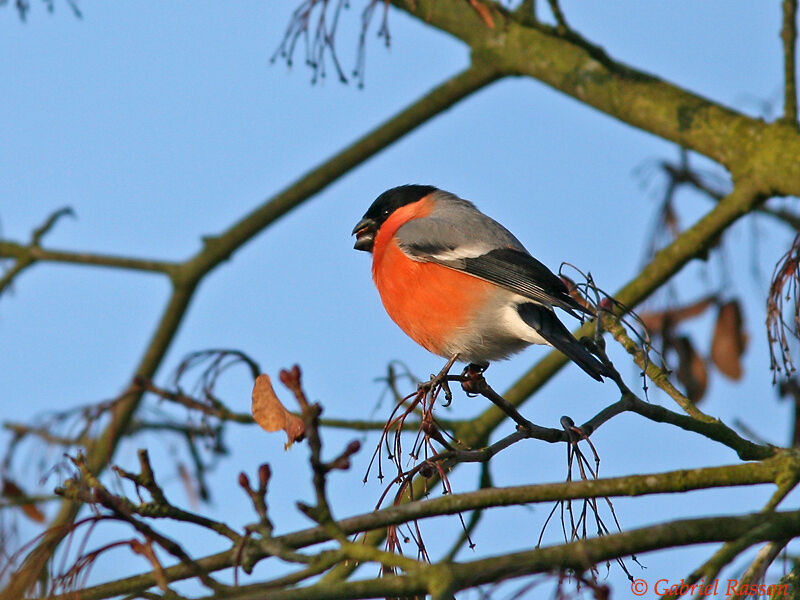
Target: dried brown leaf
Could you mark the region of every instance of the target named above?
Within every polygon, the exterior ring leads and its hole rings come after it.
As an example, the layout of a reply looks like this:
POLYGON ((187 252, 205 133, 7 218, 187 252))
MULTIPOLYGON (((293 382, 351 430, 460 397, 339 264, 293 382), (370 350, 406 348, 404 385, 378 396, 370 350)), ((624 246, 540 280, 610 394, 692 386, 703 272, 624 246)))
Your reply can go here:
MULTIPOLYGON (((27 495, 20 486, 6 478, 3 481, 2 490, 0 490, 0 495, 13 500, 17 500, 24 499, 27 495)), ((30 520, 39 523, 45 522, 46 517, 34 503, 32 502, 18 505, 19 507, 30 520)))
POLYGON ((130 541, 130 547, 133 552, 146 558, 150 563, 153 568, 153 574, 157 584, 161 590, 165 592, 169 591, 168 582, 164 569, 154 552, 150 539, 143 543, 134 539, 130 541))
POLYGON ((742 373, 741 358, 746 348, 748 338, 743 329, 743 321, 739 301, 733 300, 720 306, 712 340, 711 355, 712 360, 721 373, 734 380, 740 380, 742 373))
POLYGON ((708 382, 708 373, 705 361, 696 351, 690 339, 685 335, 674 340, 674 347, 677 353, 679 362, 676 376, 678 380, 684 387, 688 399, 695 403, 700 403, 705 393, 708 382))
POLYGON ((716 295, 710 295, 689 304, 656 312, 644 312, 639 314, 643 323, 648 330, 653 333, 662 333, 665 328, 671 327, 681 322, 699 315, 706 311, 716 300, 716 295))
POLYGON ((294 442, 302 440, 304 433, 304 425, 302 419, 288 411, 277 397, 268 375, 262 374, 257 377, 253 390, 251 410, 256 422, 265 430, 271 432, 283 430, 287 433, 287 448, 291 446, 294 442))
POLYGON ((178 472, 190 505, 196 509, 199 505, 200 501, 195 482, 189 470, 184 463, 180 462, 178 464, 178 472))
POLYGON ((663 221, 668 230, 673 238, 677 238, 681 234, 681 229, 678 217, 671 202, 669 202, 664 206, 663 217, 663 221))

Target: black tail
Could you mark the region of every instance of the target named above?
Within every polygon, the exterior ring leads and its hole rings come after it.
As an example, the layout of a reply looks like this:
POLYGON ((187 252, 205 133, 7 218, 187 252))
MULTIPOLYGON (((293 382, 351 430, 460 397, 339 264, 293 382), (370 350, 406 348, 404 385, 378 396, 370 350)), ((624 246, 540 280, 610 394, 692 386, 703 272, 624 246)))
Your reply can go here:
POLYGON ((604 377, 611 377, 611 373, 605 365, 588 351, 579 341, 575 339, 569 331, 558 319, 552 309, 544 306, 532 303, 523 303, 517 309, 520 317, 554 347, 564 354, 588 374, 595 379, 602 382, 604 377))

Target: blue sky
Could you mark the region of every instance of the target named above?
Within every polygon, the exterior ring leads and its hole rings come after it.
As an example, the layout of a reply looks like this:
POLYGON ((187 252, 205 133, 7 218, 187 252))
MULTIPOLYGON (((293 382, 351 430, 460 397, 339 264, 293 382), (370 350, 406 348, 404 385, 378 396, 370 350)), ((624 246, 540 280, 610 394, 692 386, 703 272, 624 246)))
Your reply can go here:
MULTIPOLYGON (((396 11, 391 14, 392 47, 369 35, 365 88, 341 84, 333 77, 315 85, 299 57, 293 68, 270 62, 295 3, 85 3, 80 21, 59 1, 52 16, 36 3, 24 25, 9 5, 0 11, 0 70, 5 106, 0 118, 0 233, 20 242, 56 208, 71 205, 78 218, 62 220, 45 241, 51 247, 181 261, 199 249, 202 235, 217 233, 320 162, 467 65, 468 53, 460 43, 396 11)), ((400 359, 421 376, 439 369, 442 361, 417 347, 386 317, 370 280, 368 256, 352 250, 351 228, 380 191, 404 183, 431 183, 467 198, 510 228, 534 255, 554 269, 564 260, 591 271, 603 288, 613 291, 630 279, 641 265, 657 204, 658 178, 643 183, 635 168, 678 153, 671 145, 592 110, 531 79, 507 79, 486 88, 366 162, 254 239, 203 282, 159 375, 162 382, 186 352, 213 347, 239 348, 255 357, 269 375, 296 362, 304 367, 307 392, 332 416, 386 416, 389 406, 374 407, 382 389, 376 381, 390 360, 400 359)), ((158 276, 63 265, 39 265, 24 274, 0 304, 0 419, 17 421, 114 396, 123 389, 151 333, 168 294, 167 282, 158 276)), ((562 2, 569 23, 618 59, 749 114, 757 114, 763 100, 780 109, 779 4, 721 0, 640 3, 562 2)), ((725 292, 744 299, 751 339, 745 362, 747 381, 736 386, 714 375, 704 409, 730 423, 738 419, 777 444, 788 441, 788 407, 774 400, 763 328, 766 279, 791 238, 788 231, 761 219, 757 229, 741 224, 726 236, 725 265, 736 281, 725 292), (749 274, 754 247, 764 276, 759 281, 749 274)), ((273 516, 281 532, 308 525, 292 504, 310 495, 304 446, 285 453, 281 437, 242 427, 229 431, 231 451, 212 475, 213 513, 242 526, 250 516, 235 475, 268 460, 274 468, 273 516)), ((733 463, 735 454, 696 436, 623 415, 592 437, 603 458, 601 474, 616 475, 733 463)), ((669 515, 716 514, 760 509, 770 490, 763 488, 616 502, 623 528, 653 523, 669 515)), ((615 399, 614 386, 597 384, 570 365, 524 407, 524 414, 539 424, 555 425, 563 413, 581 422, 615 399)), ((563 448, 531 443, 518 445, 492 462, 496 485, 563 480, 563 448)), ((476 556, 531 546, 550 507, 491 512, 476 535, 476 556)), ((350 472, 334 476, 334 508, 343 516, 371 509, 380 491, 378 482, 360 483, 374 440, 370 437, 350 472)), ((645 556, 645 577, 679 579, 712 553, 712 548, 694 548, 645 556)), ((719 261, 681 273, 679 295, 687 301, 721 286, 719 261)), ((490 382, 502 391, 546 352, 536 347, 490 369, 490 382)), ((360 9, 355 1, 344 14, 338 47, 343 65, 354 65, 360 9)), ((225 380, 226 400, 237 410, 248 410, 250 385, 243 371, 225 380)), ((711 207, 708 200, 686 192, 678 203, 687 226, 711 207)), ((485 408, 482 400, 458 396, 447 416, 472 416, 485 408)), ((181 452, 173 442, 154 436, 140 441, 165 460, 181 452)), ((474 487, 478 471, 466 467, 454 476, 454 488, 464 492, 474 487)), ((37 461, 14 465, 29 488, 37 482, 37 461)), ((148 568, 144 561, 124 555, 112 563, 133 573, 148 568)), ((205 553, 215 542, 202 536, 185 539, 187 545, 205 553)), ((117 461, 131 467, 137 443, 122 446, 117 461)), ((331 453, 352 436, 330 431, 326 438, 331 453)), ((698 339, 711 333, 712 321, 700 319, 692 329, 698 339)), ((625 581, 613 566, 608 579, 624 597, 625 581)), ((164 463, 162 478, 175 483, 174 464, 164 463)), ((439 526, 455 534, 460 526, 451 518, 439 526)), ((631 384, 637 384, 635 368, 622 367, 631 384)), ((178 483, 169 488, 177 500, 186 501, 178 483)), ((23 537, 34 531, 21 522, 23 537)))

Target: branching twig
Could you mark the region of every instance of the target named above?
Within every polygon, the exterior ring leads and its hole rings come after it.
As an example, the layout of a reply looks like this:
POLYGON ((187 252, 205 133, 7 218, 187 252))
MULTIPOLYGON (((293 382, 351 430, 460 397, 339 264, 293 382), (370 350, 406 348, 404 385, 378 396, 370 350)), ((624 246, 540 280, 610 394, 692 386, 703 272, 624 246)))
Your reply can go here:
POLYGON ((350 465, 350 458, 360 450, 360 442, 352 441, 338 457, 328 462, 322 461, 322 443, 319 433, 319 416, 322 410, 319 404, 310 405, 301 384, 300 368, 296 364, 292 369, 280 371, 280 380, 294 395, 302 411, 306 434, 311 452, 310 459, 317 505, 311 506, 298 501, 297 505, 301 511, 320 525, 331 538, 339 541, 341 552, 344 557, 357 561, 377 561, 384 568, 392 569, 401 568, 407 572, 418 569, 421 563, 390 552, 386 552, 367 546, 350 542, 339 525, 333 518, 326 491, 328 474, 334 470, 347 470, 350 465))
POLYGON ((567 23, 563 13, 559 5, 558 0, 548 0, 549 5, 557 24, 557 29, 559 33, 563 35, 568 32, 570 28, 567 23))
POLYGON ((0 295, 11 284, 15 277, 37 260, 31 253, 40 248, 40 244, 44 235, 48 233, 62 217, 69 216, 74 216, 73 210, 69 207, 64 207, 52 213, 41 226, 37 227, 32 233, 30 242, 28 246, 13 245, 17 251, 16 253, 7 252, 6 246, 10 243, 0 241, 0 258, 15 258, 16 261, 13 266, 6 271, 0 279, 0 295))
MULTIPOLYGON (((135 515, 170 517, 174 519, 208 527, 218 533, 237 541, 239 536, 225 525, 176 508, 168 503, 161 489, 155 482, 146 451, 140 451, 139 456, 142 472, 137 475, 117 469, 122 476, 147 489, 153 499, 153 503, 136 505, 126 499, 109 492, 90 469, 82 453, 72 460, 79 472, 79 479, 69 481, 57 493, 74 500, 92 503, 108 510, 111 518, 128 523, 145 538, 147 545, 153 541, 188 567, 192 575, 197 577, 208 587, 214 590, 228 589, 212 578, 209 573, 193 560, 178 543, 157 531, 135 515)), ((156 572, 159 578, 164 579, 163 569, 159 567, 156 572)), ((148 556, 155 562, 155 555, 150 552, 148 556)))
POLYGON ((686 414, 700 421, 711 423, 718 422, 714 418, 704 413, 672 384, 666 371, 653 362, 649 360, 644 350, 632 340, 617 317, 603 313, 603 325, 632 357, 637 366, 643 369, 646 376, 676 402, 686 414))
POLYGON ((168 518, 201 526, 227 538, 235 543, 242 537, 225 524, 179 508, 169 502, 160 486, 156 483, 153 471, 149 461, 149 456, 146 450, 139 450, 138 455, 140 466, 140 474, 135 474, 124 470, 118 467, 114 467, 114 471, 123 478, 133 482, 136 486, 145 488, 152 497, 152 503, 141 503, 130 511, 143 516, 162 518, 168 518))
MULTIPOLYGON (((336 45, 336 32, 342 12, 350 7, 346 0, 304 0, 293 13, 279 47, 272 56, 273 63, 279 55, 286 60, 288 66, 292 66, 297 43, 302 39, 305 47, 305 64, 312 69, 312 83, 326 77, 326 56, 330 57, 340 81, 347 84, 348 80, 337 54, 336 45)), ((383 5, 383 15, 377 36, 384 38, 386 45, 390 43, 388 19, 389 0, 367 0, 361 14, 361 31, 359 37, 356 65, 352 72, 359 82, 359 86, 363 88, 366 51, 366 37, 375 11, 379 5, 383 5)))
MULTIPOLYGON (((681 149, 681 161, 677 163, 662 161, 659 165, 669 177, 671 183, 675 188, 686 185, 704 194, 712 200, 717 202, 730 192, 730 183, 716 182, 712 184, 709 180, 710 176, 698 171, 690 166, 689 159, 689 154, 685 149, 681 149)), ((796 230, 800 229, 800 215, 793 211, 765 206, 755 208, 757 213, 772 217, 796 230)))

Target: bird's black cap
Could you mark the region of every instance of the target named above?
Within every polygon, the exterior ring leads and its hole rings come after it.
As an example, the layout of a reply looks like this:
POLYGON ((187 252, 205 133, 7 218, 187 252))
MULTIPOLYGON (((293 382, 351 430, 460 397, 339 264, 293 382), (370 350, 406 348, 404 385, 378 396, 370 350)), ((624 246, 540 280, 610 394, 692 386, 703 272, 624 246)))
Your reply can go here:
POLYGON ((370 252, 372 251, 376 234, 381 226, 395 210, 403 206, 416 202, 431 193, 437 191, 437 187, 426 185, 402 185, 388 190, 380 195, 373 203, 353 230, 352 234, 356 236, 355 249, 370 252))
POLYGON ((409 184, 396 187, 383 192, 373 203, 364 215, 364 218, 373 220, 378 227, 398 208, 417 201, 438 189, 434 186, 426 185, 409 184))

